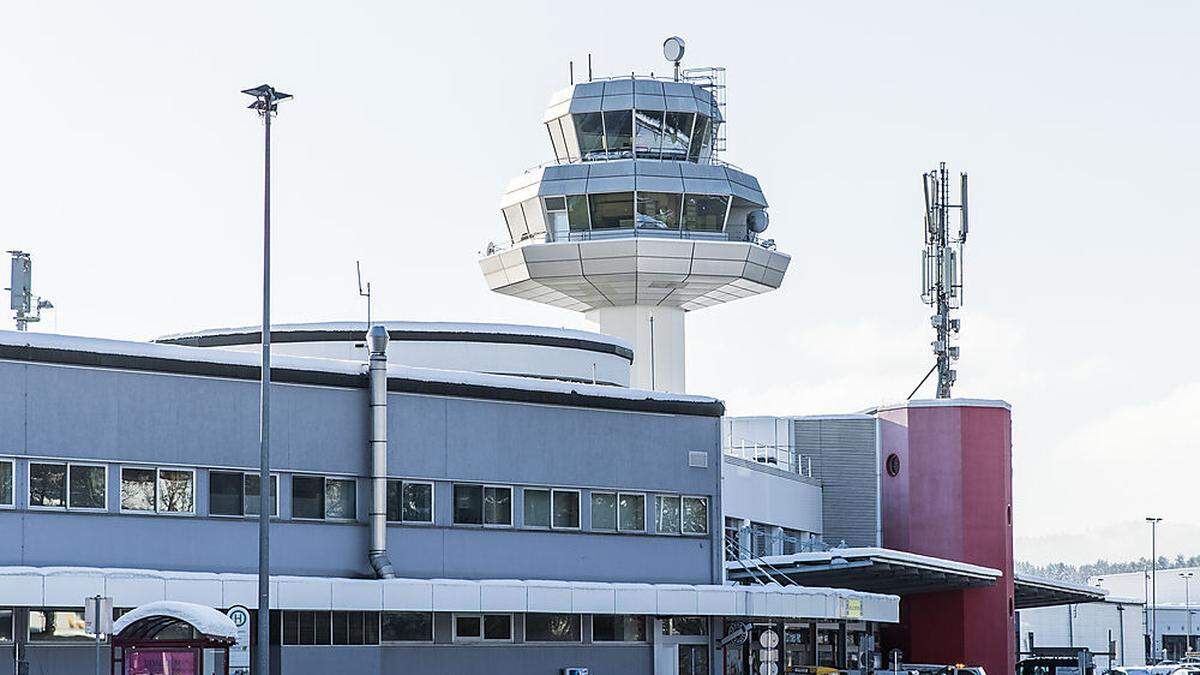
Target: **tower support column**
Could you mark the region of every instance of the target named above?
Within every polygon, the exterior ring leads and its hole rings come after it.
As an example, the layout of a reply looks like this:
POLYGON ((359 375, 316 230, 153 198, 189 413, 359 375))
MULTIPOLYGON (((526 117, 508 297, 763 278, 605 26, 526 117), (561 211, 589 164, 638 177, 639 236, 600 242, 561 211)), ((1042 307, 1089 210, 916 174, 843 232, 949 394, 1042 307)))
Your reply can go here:
POLYGON ((677 393, 685 392, 685 311, 677 307, 646 305, 630 305, 615 307, 604 307, 588 311, 585 317, 602 333, 622 338, 630 342, 634 349, 634 361, 631 374, 630 387, 677 393))

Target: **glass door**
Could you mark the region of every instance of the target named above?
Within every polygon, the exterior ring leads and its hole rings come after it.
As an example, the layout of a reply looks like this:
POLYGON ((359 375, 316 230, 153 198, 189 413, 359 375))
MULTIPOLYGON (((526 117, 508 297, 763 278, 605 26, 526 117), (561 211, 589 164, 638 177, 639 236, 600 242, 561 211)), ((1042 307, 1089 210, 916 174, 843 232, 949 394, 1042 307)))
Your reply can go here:
POLYGON ((710 675, 708 645, 688 645, 678 645, 678 653, 679 675, 710 675))

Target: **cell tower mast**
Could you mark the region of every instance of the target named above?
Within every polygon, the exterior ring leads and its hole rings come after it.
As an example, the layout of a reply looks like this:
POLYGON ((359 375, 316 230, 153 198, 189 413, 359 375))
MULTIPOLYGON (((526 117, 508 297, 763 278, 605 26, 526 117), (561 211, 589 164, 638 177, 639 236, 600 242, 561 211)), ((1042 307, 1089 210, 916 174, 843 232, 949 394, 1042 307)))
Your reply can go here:
POLYGON ((10 290, 10 309, 15 311, 15 320, 18 331, 27 331, 29 323, 41 321, 41 310, 46 309, 53 309, 53 303, 32 293, 32 262, 30 254, 22 251, 13 250, 8 252, 11 256, 11 287, 5 290, 10 290))
POLYGON ((963 300, 962 266, 963 262, 962 251, 968 232, 968 177, 965 172, 960 174, 959 204, 951 203, 950 179, 945 162, 941 162, 938 168, 922 175, 925 202, 924 247, 922 259, 923 282, 922 301, 936 309, 930 320, 937 336, 931 344, 936 357, 935 368, 938 374, 936 398, 950 398, 957 373, 951 366, 959 357, 959 347, 951 344, 959 332, 960 320, 951 316, 952 311, 961 308, 963 300))

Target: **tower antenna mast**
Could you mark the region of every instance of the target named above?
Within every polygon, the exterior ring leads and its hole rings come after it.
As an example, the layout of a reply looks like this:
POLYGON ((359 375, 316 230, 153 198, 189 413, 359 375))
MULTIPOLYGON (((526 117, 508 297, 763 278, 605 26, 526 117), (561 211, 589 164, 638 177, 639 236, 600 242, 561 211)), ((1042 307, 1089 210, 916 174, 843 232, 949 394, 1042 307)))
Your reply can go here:
POLYGON ((366 283, 365 288, 362 279, 360 261, 356 261, 356 267, 358 283, 358 292, 360 296, 366 299, 367 312, 366 320, 367 330, 370 330, 371 326, 372 293, 370 280, 366 283))
POLYGON ((962 307, 963 299, 963 249, 968 233, 968 177, 965 172, 960 174, 959 203, 952 203, 949 173, 944 162, 940 162, 938 168, 922 175, 925 202, 924 247, 922 258, 922 301, 935 309, 931 321, 936 336, 932 346, 936 359, 935 368, 938 375, 936 398, 949 398, 958 373, 952 367, 960 354, 959 347, 950 343, 959 334, 960 320, 952 317, 952 312, 962 307))

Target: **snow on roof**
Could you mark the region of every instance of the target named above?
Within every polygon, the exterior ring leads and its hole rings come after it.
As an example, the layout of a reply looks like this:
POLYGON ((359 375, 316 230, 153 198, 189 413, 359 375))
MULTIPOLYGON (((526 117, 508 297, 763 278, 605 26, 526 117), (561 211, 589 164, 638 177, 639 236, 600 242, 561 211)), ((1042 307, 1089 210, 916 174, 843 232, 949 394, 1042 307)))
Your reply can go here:
POLYGON ((113 634, 118 635, 131 625, 141 620, 153 617, 169 617, 189 624, 198 632, 206 636, 231 639, 237 639, 237 629, 233 621, 226 615, 210 607, 191 603, 175 601, 156 601, 141 606, 123 615, 113 624, 113 634))
MULTIPOLYGON (((632 344, 621 338, 604 334, 573 329, 498 323, 451 322, 384 321, 373 321, 374 324, 383 325, 390 331, 445 333, 475 333, 488 334, 569 338, 616 345, 632 349, 632 344)), ((356 331, 366 334, 365 322, 344 322, 325 322, 274 324, 271 328, 271 333, 292 332, 327 331, 333 332, 356 331)), ((219 327, 168 335, 155 338, 156 342, 174 341, 182 339, 258 333, 262 327, 256 325, 239 327, 219 327)))
MULTIPOLYGON (((572 394, 605 399, 702 404, 720 403, 717 399, 710 397, 634 389, 608 385, 598 385, 507 375, 500 375, 389 364, 387 371, 389 380, 403 380, 563 394, 572 394)), ((212 363, 259 368, 262 356, 257 352, 251 352, 74 336, 4 330, 0 332, 0 346, 25 347, 202 363, 212 363)), ((362 362, 286 355, 272 355, 271 368, 350 375, 366 374, 366 364, 362 362)))

